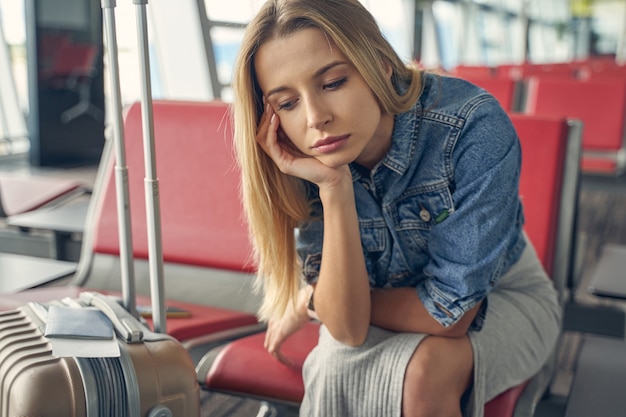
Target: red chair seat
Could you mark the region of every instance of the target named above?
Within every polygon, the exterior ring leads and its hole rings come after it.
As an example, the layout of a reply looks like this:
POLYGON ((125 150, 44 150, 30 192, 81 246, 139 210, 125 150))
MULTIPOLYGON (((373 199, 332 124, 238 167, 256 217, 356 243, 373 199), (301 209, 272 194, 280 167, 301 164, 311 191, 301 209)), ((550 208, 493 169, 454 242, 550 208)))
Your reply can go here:
POLYGON ((224 391, 241 392, 260 397, 271 397, 287 402, 299 403, 303 398, 304 390, 301 372, 303 364, 307 356, 317 343, 319 330, 319 324, 311 322, 287 340, 281 348, 282 354, 292 362, 292 368, 281 363, 264 349, 264 341, 265 333, 261 333, 240 339, 225 346, 209 371, 206 378, 207 387, 215 386, 224 391))

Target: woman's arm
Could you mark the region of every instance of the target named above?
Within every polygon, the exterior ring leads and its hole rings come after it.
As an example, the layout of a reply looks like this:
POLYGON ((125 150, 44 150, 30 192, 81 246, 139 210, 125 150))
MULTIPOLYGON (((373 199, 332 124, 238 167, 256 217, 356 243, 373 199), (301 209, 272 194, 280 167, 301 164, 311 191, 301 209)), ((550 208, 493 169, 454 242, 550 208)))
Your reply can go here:
POLYGON ((278 138, 283 134, 279 131, 280 121, 273 109, 267 104, 265 113, 261 120, 257 140, 283 173, 304 179, 319 186, 319 196, 323 207, 324 233, 321 265, 316 285, 316 313, 335 339, 343 343, 354 346, 362 344, 367 334, 370 322, 370 301, 369 281, 362 248, 351 172, 347 164, 337 167, 326 166, 316 159, 304 156, 281 144, 290 142, 286 137, 278 138))
POLYGON ((346 165, 343 180, 335 184, 321 184, 319 194, 323 206, 324 218, 324 233, 321 266, 315 289, 315 311, 335 339, 348 345, 357 346, 363 343, 367 335, 370 322, 370 288, 361 241, 352 180, 350 172, 346 165))
POLYGON ((405 288, 376 289, 371 292, 371 324, 387 329, 400 332, 417 332, 440 336, 457 337, 465 335, 479 310, 482 302, 466 312, 457 322, 450 326, 444 327, 429 314, 417 294, 414 288, 403 287, 405 288))

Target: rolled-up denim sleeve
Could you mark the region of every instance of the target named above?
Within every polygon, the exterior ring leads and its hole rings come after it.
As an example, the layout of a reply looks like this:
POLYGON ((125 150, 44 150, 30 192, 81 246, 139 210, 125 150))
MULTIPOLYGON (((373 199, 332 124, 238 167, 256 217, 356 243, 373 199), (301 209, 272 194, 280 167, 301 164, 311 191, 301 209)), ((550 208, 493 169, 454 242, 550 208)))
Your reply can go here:
POLYGON ((454 211, 446 219, 432 227, 428 247, 431 259, 423 271, 427 278, 418 284, 416 292, 431 315, 445 327, 452 325, 460 319, 464 313, 474 307, 492 290, 498 279, 517 259, 511 259, 521 252, 518 246, 524 244, 520 236, 523 219, 518 193, 518 188, 521 163, 521 150, 516 132, 506 113, 492 100, 487 100, 473 109, 459 133, 452 153, 454 186, 452 192, 454 211))

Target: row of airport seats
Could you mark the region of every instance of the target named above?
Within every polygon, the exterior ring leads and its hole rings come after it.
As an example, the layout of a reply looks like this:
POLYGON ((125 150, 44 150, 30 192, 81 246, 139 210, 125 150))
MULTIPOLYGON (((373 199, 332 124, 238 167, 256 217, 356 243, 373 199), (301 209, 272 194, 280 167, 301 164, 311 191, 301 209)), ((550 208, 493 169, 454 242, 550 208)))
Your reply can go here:
POLYGON ((596 78, 623 78, 626 70, 626 63, 618 63, 614 57, 594 57, 585 59, 566 62, 550 63, 531 63, 531 62, 508 64, 501 64, 493 66, 485 65, 469 65, 461 64, 454 67, 447 71, 449 74, 461 77, 508 78, 516 80, 522 80, 534 76, 543 76, 559 78, 573 78, 582 80, 596 78))
MULTIPOLYGON (((300 373, 303 360, 316 343, 319 323, 312 322, 285 343, 284 354, 300 366, 288 368, 277 361, 263 349, 264 325, 255 318, 260 296, 253 291, 254 267, 249 263, 251 250, 239 196, 239 172, 234 160, 228 105, 221 102, 181 102, 156 100, 153 110, 160 202, 167 304, 189 310, 192 316, 167 320, 167 332, 186 345, 196 363, 199 383, 204 389, 264 400, 286 415, 295 415, 304 390, 300 373)), ((526 230, 564 300, 570 287, 575 239, 575 213, 581 145, 580 122, 566 118, 510 113, 522 143, 523 161, 520 191, 526 212, 526 230)), ((94 186, 87 215, 82 251, 76 274, 69 285, 37 288, 0 295, 0 309, 14 308, 28 301, 44 302, 65 297, 75 297, 84 289, 120 296, 121 265, 115 190, 115 157, 112 144, 107 142, 94 186)), ((137 303, 148 303, 149 284, 148 245, 143 175, 144 171, 140 104, 133 104, 125 114, 124 127, 126 158, 131 201, 133 270, 139 293, 137 303)), ((486 417, 512 417, 516 415, 530 415, 549 385, 554 366, 552 359, 538 375, 491 400, 485 407, 486 417)), ((16 275, 17 280, 29 278, 16 275)))
POLYGON ((594 59, 569 63, 502 65, 494 67, 461 65, 449 70, 447 74, 465 79, 484 88, 495 96, 507 111, 530 114, 568 117, 582 120, 584 125, 582 169, 585 174, 609 176, 619 176, 626 173, 626 65, 619 65, 608 59, 594 59))

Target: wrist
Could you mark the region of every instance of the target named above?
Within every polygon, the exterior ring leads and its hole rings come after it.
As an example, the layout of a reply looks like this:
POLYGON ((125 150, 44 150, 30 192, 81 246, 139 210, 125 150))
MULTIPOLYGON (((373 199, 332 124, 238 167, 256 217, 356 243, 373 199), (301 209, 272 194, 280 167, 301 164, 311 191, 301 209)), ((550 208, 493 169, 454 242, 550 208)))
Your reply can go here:
POLYGON ((302 287, 299 293, 297 305, 298 310, 303 311, 308 311, 311 301, 313 294, 313 288, 311 285, 307 285, 302 287))
POLYGON ((324 203, 330 203, 334 201, 342 202, 346 199, 353 199, 354 188, 352 176, 348 166, 345 166, 338 176, 332 180, 329 180, 323 183, 318 183, 320 200, 324 203))

